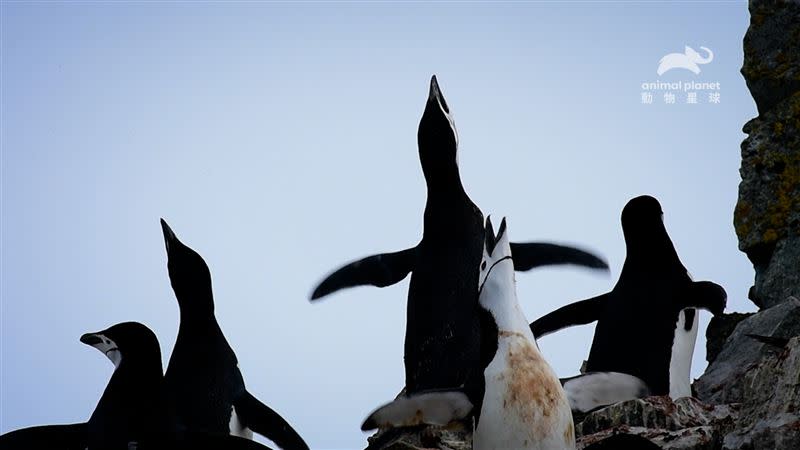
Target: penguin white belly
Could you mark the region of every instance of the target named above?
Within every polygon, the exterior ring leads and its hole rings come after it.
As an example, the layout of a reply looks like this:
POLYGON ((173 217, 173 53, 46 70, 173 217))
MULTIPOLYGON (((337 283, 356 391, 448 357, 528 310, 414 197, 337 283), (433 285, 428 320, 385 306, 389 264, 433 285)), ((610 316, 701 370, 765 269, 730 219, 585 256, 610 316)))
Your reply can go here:
POLYGON ((523 450, 562 450, 575 448, 574 428, 570 408, 558 379, 533 343, 520 333, 501 332, 497 352, 485 371, 485 392, 478 425, 473 436, 473 449, 480 450, 516 449, 523 450))
POLYGON ((230 422, 229 423, 229 434, 235 436, 248 439, 253 439, 253 432, 243 424, 240 421, 236 412, 235 407, 232 406, 230 422))
POLYGON ((694 312, 691 327, 687 332, 685 327, 686 323, 686 310, 682 310, 679 314, 674 336, 670 362, 669 385, 669 395, 673 400, 678 398, 691 396, 690 375, 693 354, 696 342, 699 323, 698 319, 699 315, 699 310, 694 312))

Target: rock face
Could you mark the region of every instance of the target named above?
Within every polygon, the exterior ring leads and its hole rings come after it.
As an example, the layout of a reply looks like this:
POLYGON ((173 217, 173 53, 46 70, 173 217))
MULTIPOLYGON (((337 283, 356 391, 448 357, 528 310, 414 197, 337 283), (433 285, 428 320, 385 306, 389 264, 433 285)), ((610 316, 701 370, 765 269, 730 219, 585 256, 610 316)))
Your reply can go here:
POLYGON ((754 335, 783 338, 789 338, 800 335, 800 300, 792 297, 773 307, 748 317, 740 322, 726 340, 720 353, 708 367, 703 375, 693 385, 695 395, 703 401, 711 404, 740 403, 745 401, 745 390, 748 380, 745 375, 766 356, 776 353, 774 348, 747 335, 754 335))
POLYGON ((734 429, 724 437, 724 450, 744 449, 800 449, 800 337, 795 337, 783 348, 777 349, 778 353, 775 357, 766 358, 756 367, 744 374, 743 393, 744 401, 734 429))
POLYGON ((768 308, 791 296, 800 297, 800 185, 800 0, 784 1, 752 0, 750 4, 751 22, 744 40, 744 63, 742 72, 758 107, 759 116, 745 124, 743 131, 749 135, 741 145, 742 160, 738 202, 734 214, 734 224, 739 240, 739 248, 748 255, 755 268, 755 283, 748 296, 761 308, 768 308))
POLYGON ((714 450, 719 449, 724 436, 732 430, 738 417, 738 405, 710 406, 690 397, 681 398, 673 402, 668 396, 632 400, 615 404, 591 413, 576 427, 579 449, 600 441, 616 433, 632 434, 646 438, 662 449, 677 450, 714 450))

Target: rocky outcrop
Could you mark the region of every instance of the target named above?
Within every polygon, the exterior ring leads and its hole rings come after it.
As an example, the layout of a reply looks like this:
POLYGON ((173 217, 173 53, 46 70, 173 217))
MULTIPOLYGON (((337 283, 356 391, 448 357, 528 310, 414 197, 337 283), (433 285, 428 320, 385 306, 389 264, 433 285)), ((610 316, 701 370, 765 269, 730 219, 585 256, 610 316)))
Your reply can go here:
POLYGON ((800 449, 800 337, 794 337, 785 347, 776 349, 777 353, 774 357, 765 358, 760 364, 744 374, 743 391, 744 400, 733 430, 724 437, 723 450, 750 449, 800 449))
POLYGON ((742 179, 739 188, 739 196, 734 215, 734 224, 739 240, 739 248, 748 255, 755 268, 755 283, 748 296, 761 308, 773 306, 791 295, 800 297, 800 190, 800 1, 778 1, 752 0, 750 4, 751 22, 744 40, 745 57, 742 72, 759 109, 759 116, 745 124, 743 131, 749 135, 741 145, 742 162, 740 172, 742 179))
POLYGON ((698 380, 694 384, 693 389, 696 396, 703 401, 712 404, 740 403, 745 401, 745 387, 748 382, 746 375, 767 356, 772 356, 776 352, 772 346, 755 339, 749 335, 783 338, 787 339, 800 335, 800 300, 791 297, 775 306, 748 317, 740 322, 726 340, 721 351, 698 380))
POLYGON ((704 404, 691 397, 681 398, 674 401, 665 396, 626 401, 599 410, 587 415, 583 421, 575 426, 578 437, 578 447, 583 448, 617 433, 632 434, 646 438, 663 449, 680 450, 718 449, 723 437, 732 430, 738 415, 738 405, 729 405, 713 406, 704 404))

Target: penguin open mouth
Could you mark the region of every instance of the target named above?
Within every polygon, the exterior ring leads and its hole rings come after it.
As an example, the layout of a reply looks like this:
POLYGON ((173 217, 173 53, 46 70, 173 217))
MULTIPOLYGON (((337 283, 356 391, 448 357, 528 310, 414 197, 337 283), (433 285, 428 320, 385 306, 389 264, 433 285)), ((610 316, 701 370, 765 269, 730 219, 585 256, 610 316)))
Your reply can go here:
POLYGON ((449 108, 438 84, 436 76, 434 75, 431 80, 429 96, 436 99, 439 104, 446 114, 450 114, 449 108))

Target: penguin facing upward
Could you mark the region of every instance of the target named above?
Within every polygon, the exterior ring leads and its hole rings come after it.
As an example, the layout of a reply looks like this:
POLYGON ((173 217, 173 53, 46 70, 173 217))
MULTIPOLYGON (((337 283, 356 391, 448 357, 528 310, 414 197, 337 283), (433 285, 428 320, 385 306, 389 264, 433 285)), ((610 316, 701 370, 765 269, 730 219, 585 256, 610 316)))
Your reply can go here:
MULTIPOLYGON (((696 317, 694 308, 706 309, 716 315, 723 313, 727 297, 723 287, 708 281, 694 282, 681 262, 664 226, 661 205, 652 196, 640 196, 629 201, 623 210, 621 219, 627 254, 619 279, 611 292, 568 305, 546 315, 531 324, 531 329, 537 338, 566 327, 597 322, 586 370, 597 373, 613 372, 627 374, 643 380, 652 395, 666 395, 672 393, 685 393, 685 387, 678 386, 679 378, 688 378, 694 342, 687 342, 696 336, 696 317)), ((680 383, 688 386, 688 379, 680 383)))
POLYGON ((526 318, 517 301, 512 257, 504 218, 495 237, 491 222, 487 217, 486 236, 479 276, 479 303, 482 315, 482 328, 485 338, 481 345, 481 360, 482 378, 462 389, 429 391, 402 397, 374 411, 362 425, 362 429, 415 427, 422 424, 444 426, 474 416, 473 448, 476 450, 514 449, 523 450, 563 450, 575 448, 575 435, 570 406, 558 378, 540 353, 526 318))
POLYGON ((308 446, 286 420, 247 391, 235 354, 225 338, 214 314, 214 304, 210 270, 201 256, 179 240, 163 218, 161 224, 167 252, 169 278, 180 308, 180 322, 178 334, 165 376, 165 386, 179 429, 234 435, 251 439, 253 431, 269 439, 284 450, 307 450, 308 446))
POLYGON ((575 449, 575 434, 570 406, 558 378, 539 350, 526 318, 517 300, 511 249, 504 218, 495 237, 490 221, 487 217, 486 238, 480 275, 479 302, 481 308, 488 312, 494 324, 491 328, 497 330, 496 348, 482 348, 482 354, 492 355, 492 359, 484 370, 485 391, 474 437, 474 449, 500 449, 505 448, 538 450, 575 449))
MULTIPOLYGON (((344 288, 363 285, 383 287, 395 284, 411 273, 407 305, 407 324, 404 349, 406 392, 410 393, 432 389, 463 385, 478 363, 480 334, 477 312, 477 267, 480 262, 484 233, 483 213, 469 198, 460 179, 458 163, 458 136, 451 111, 433 75, 426 104, 418 129, 419 157, 427 188, 427 197, 424 213, 424 227, 421 241, 414 247, 396 252, 370 256, 346 265, 327 276, 314 290, 311 297, 312 301, 344 288)), ((574 248, 545 243, 511 244, 515 268, 520 271, 551 264, 575 264, 595 268, 607 269, 607 265, 594 255, 574 248)))
POLYGON ((218 436, 201 433, 181 434, 174 429, 164 395, 160 348, 156 336, 148 327, 136 322, 125 322, 113 326, 103 331, 83 334, 80 341, 99 350, 115 365, 115 370, 88 422, 79 424, 30 427, 10 432, 0 437, 0 448, 7 450, 28 450, 34 448, 55 448, 73 450, 128 450, 132 448, 147 450, 232 449, 269 449, 257 443, 228 436, 218 436))

